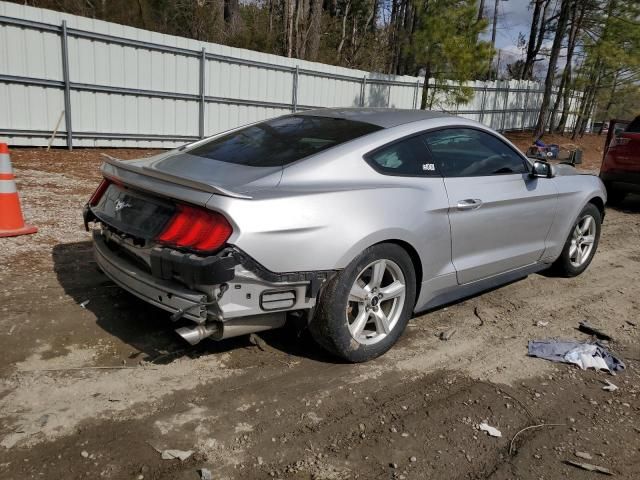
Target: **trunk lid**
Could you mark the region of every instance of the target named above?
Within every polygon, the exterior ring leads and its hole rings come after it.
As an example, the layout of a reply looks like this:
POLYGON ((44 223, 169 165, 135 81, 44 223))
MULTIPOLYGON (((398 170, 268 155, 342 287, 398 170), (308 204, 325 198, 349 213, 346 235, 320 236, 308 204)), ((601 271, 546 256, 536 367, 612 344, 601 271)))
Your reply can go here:
POLYGON ((282 166, 258 167, 219 161, 194 155, 184 152, 175 150, 143 159, 127 161, 122 161, 109 157, 106 162, 117 167, 170 182, 215 194, 243 198, 250 198, 253 192, 276 187, 280 180, 282 173, 282 166))
POLYGON ((91 206, 91 211, 99 220, 121 232, 136 238, 148 240, 158 236, 172 217, 176 210, 176 206, 172 201, 143 193, 111 182, 96 204, 91 206))

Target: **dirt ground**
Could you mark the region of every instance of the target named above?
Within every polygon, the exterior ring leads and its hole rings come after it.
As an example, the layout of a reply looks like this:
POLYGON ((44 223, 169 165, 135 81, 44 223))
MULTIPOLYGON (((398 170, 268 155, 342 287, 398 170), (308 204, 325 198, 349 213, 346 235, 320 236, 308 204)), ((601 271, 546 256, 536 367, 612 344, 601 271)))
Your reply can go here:
MULTIPOLYGON (((622 479, 640 479, 640 197, 631 197, 618 209, 607 209, 599 250, 590 268, 581 276, 570 280, 537 275, 412 319, 400 343, 385 356, 363 365, 339 364, 315 346, 306 333, 291 326, 261 335, 267 345, 261 350, 244 337, 190 347, 176 336, 167 315, 117 288, 95 268, 88 236, 82 228, 81 209, 98 182, 99 151, 92 150, 65 151, 15 150, 12 155, 27 220, 41 228, 37 235, 0 240, 0 479, 200 479, 199 469, 210 469, 213 479, 514 479, 591 479, 600 475, 566 464, 570 460, 603 466, 622 479), (615 376, 526 357, 527 340, 557 337, 587 341, 591 338, 575 329, 582 319, 600 325, 614 336, 609 347, 624 359, 628 369, 615 376), (161 451, 169 448, 194 452, 187 460, 161 459, 161 451), (502 437, 491 437, 476 428, 483 420, 500 430, 502 437), (437 334, 454 326, 457 331, 449 341, 441 341, 437 334), (615 393, 602 390, 606 379, 620 387, 615 393), (576 452, 585 452, 591 459, 578 458, 576 452)), ((108 152, 125 159, 152 152, 119 150, 108 152)), ((598 168, 592 160, 584 168, 598 168)))
MULTIPOLYGON (((559 146, 562 151, 568 151, 580 148, 583 152, 583 163, 580 168, 592 171, 598 171, 601 165, 606 134, 600 135, 587 135, 572 141, 570 137, 554 134, 545 134, 541 140, 547 144, 555 144, 559 146)), ((505 136, 521 149, 524 153, 531 144, 532 137, 530 132, 509 132, 505 136)))

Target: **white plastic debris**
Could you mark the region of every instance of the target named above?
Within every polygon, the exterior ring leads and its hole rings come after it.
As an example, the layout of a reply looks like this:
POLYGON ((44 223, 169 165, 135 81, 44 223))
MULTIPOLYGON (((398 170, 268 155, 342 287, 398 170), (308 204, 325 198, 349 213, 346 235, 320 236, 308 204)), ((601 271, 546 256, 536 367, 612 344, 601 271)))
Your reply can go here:
POLYGON ((201 480, 212 480, 213 477, 211 472, 209 469, 205 468, 201 468, 198 472, 199 472, 201 480))
POLYGON ((493 437, 502 437, 502 435, 500 431, 494 427, 490 426, 485 422, 482 422, 479 426, 479 430, 486 432, 489 435, 493 437))
POLYGON ((161 458, 165 460, 178 459, 183 461, 189 458, 194 452, 192 451, 185 451, 173 449, 163 450, 161 453, 161 458))
POLYGON ((602 387, 603 390, 607 391, 612 392, 616 391, 619 387, 618 387, 612 383, 607 380, 605 380, 605 386, 602 387))
POLYGON ((597 346, 593 344, 584 344, 578 346, 567 353, 564 357, 566 361, 577 365, 584 370, 591 368, 604 371, 611 372, 607 364, 603 358, 599 356, 595 356, 597 352, 597 346))
POLYGON ((80 302, 80 307, 84 308, 82 309, 86 308, 86 307, 90 302, 90 300, 86 300, 81 303, 80 302))
POLYGON ((584 452, 576 451, 575 454, 576 457, 587 460, 591 460, 593 459, 592 455, 587 452, 584 452))

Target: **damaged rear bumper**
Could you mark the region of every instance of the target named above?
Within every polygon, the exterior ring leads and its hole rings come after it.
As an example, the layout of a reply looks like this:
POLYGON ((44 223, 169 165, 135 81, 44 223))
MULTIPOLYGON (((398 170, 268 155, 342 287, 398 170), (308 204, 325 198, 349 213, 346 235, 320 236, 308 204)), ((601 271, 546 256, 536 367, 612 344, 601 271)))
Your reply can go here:
POLYGON ((140 248, 132 246, 109 230, 94 229, 93 234, 95 257, 98 265, 107 276, 122 288, 153 305, 196 323, 194 328, 184 327, 176 331, 192 344, 208 337, 219 339, 280 327, 285 323, 287 312, 308 310, 314 306, 319 286, 329 277, 329 272, 322 272, 309 276, 311 272, 277 275, 267 280, 252 268, 253 264, 240 255, 227 254, 202 257, 162 247, 140 248))
POLYGON ((197 307, 209 300, 204 292, 197 292, 183 288, 172 282, 156 278, 131 264, 108 247, 105 238, 98 232, 94 230, 93 237, 94 249, 96 262, 105 275, 121 287, 145 301, 167 311, 174 313, 180 310, 187 310, 184 317, 199 323, 204 323, 207 319, 207 314, 205 306, 197 307))

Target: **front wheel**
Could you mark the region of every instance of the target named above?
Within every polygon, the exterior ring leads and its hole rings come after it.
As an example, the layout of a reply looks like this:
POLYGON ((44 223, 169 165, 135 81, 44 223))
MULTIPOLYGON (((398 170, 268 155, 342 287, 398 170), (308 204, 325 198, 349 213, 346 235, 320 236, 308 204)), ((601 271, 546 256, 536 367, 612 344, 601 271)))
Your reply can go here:
POLYGON ((365 250, 342 271, 335 276, 322 291, 314 316, 310 324, 310 330, 317 343, 332 353, 350 362, 361 362, 370 360, 383 354, 396 342, 404 330, 412 312, 415 301, 416 282, 415 273, 411 259, 404 249, 394 244, 378 244, 365 250))
POLYGON ((570 232, 560 257, 556 261, 553 266, 557 273, 566 277, 572 277, 581 274, 590 264, 597 249, 600 237, 602 216, 598 208, 591 203, 586 205, 578 217, 570 232))

